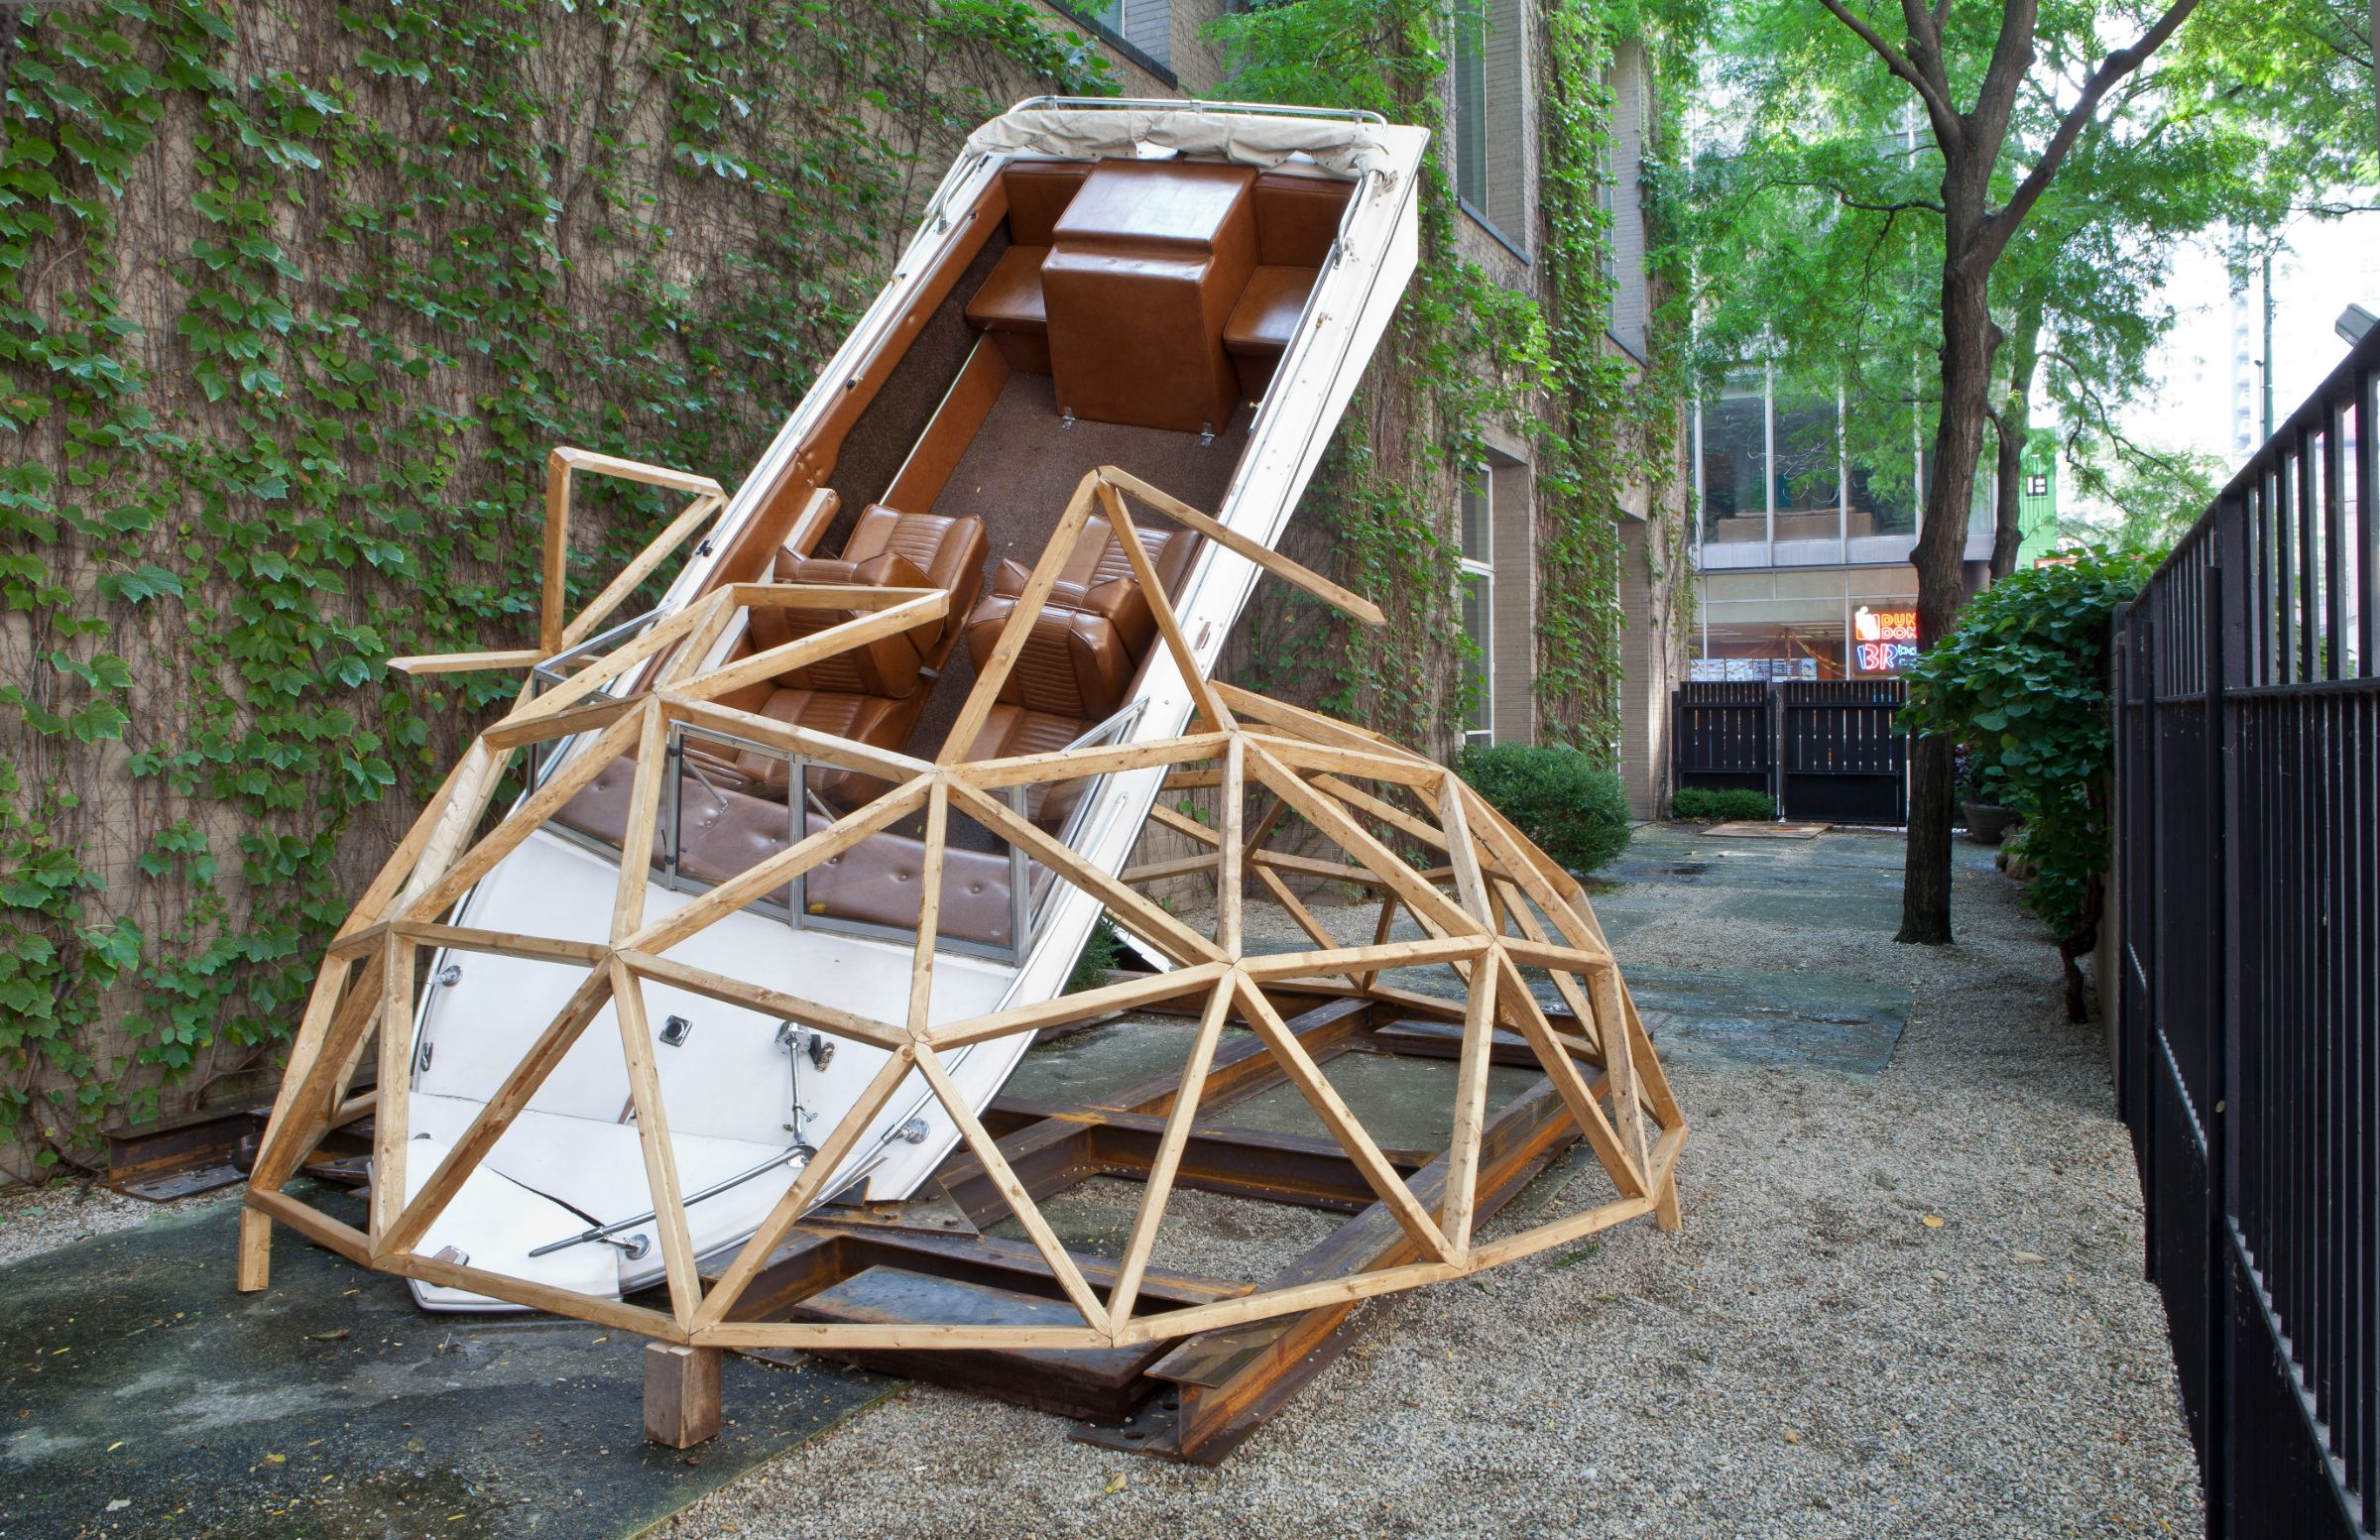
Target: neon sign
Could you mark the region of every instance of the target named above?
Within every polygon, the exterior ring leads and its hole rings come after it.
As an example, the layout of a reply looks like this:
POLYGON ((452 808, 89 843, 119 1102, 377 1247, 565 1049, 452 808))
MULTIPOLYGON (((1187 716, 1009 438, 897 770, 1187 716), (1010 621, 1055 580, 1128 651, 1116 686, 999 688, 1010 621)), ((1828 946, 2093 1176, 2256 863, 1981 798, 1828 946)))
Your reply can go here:
POLYGON ((1862 604, 1852 614, 1852 633, 1856 648, 1857 668, 1864 673, 1896 672, 1913 662, 1918 654, 1916 613, 1912 610, 1874 611, 1862 604))

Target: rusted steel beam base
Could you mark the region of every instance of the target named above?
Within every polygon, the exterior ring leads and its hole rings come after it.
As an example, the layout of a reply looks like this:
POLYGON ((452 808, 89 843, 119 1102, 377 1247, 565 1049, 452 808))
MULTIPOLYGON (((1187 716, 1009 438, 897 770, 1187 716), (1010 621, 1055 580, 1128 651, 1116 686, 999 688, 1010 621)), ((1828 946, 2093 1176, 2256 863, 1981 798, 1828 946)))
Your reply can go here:
MULTIPOLYGON (((1152 1400, 1136 1421, 1116 1427, 1086 1425, 1075 1430, 1077 1441, 1203 1465, 1218 1465, 1344 1351, 1362 1329, 1358 1305, 1348 1304, 1191 1337, 1150 1367, 1149 1376, 1175 1383, 1175 1396, 1152 1400)), ((1484 1128, 1477 1219, 1483 1225, 1579 1136, 1552 1086, 1542 1084, 1509 1102, 1484 1128)), ((1410 1261, 1416 1252, 1390 1213, 1376 1204, 1277 1273, 1266 1287, 1351 1275, 1410 1261)), ((1410 1184, 1433 1215, 1443 1204, 1446 1169, 1438 1160, 1410 1184)))

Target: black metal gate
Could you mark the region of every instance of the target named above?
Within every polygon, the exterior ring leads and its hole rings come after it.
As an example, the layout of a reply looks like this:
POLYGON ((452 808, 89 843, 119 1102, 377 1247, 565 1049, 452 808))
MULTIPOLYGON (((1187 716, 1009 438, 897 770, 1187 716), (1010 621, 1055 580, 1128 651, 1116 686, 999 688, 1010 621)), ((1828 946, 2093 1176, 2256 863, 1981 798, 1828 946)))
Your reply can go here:
POLYGON ((1780 808, 1785 819, 1905 825, 1908 817, 1908 736, 1893 725, 1906 697, 1906 684, 1900 679, 1854 680, 1780 681, 1780 808))
POLYGON ((1784 818, 1845 823, 1905 825, 1908 811, 1908 738, 1893 725, 1906 696, 1906 683, 1897 679, 1687 683, 1673 691, 1673 783, 1679 787, 1756 789, 1770 794, 1784 818))
POLYGON ((2148 1272, 2165 1298, 2183 1400, 2204 1479, 2210 1538, 2373 1535, 2372 1482, 2380 1464, 2380 457, 2376 331, 2239 474, 2118 621, 2114 656, 2119 978, 2101 988, 2120 1012, 2120 1094, 2146 1196, 2148 1272))
POLYGON ((1710 789, 1751 789, 1773 794, 1774 737, 1768 687, 1761 682, 1695 682, 1678 686, 1673 692, 1673 759, 1676 786, 1710 789))

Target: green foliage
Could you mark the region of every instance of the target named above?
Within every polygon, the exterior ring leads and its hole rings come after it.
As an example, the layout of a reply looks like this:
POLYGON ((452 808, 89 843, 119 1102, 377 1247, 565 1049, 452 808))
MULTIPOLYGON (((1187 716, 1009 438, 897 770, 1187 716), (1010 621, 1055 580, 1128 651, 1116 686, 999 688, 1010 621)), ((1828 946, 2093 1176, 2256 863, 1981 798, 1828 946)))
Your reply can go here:
POLYGON ((1680 786, 1671 795, 1671 813, 1673 818, 1690 821, 1772 821, 1776 815, 1775 803, 1767 793, 1746 788, 1718 789, 1680 786))
MULTIPOLYGON (((1326 521, 1344 581, 1379 599, 1391 618, 1385 629, 1356 628, 1302 596, 1267 587, 1246 623, 1252 682, 1408 738, 1439 739, 1473 707, 1469 646, 1454 618, 1461 558, 1452 525, 1462 483, 1485 458, 1495 426, 1531 442, 1536 454, 1538 595, 1535 680, 1540 736, 1615 758, 1620 626, 1618 522, 1629 486, 1665 487, 1673 459, 1681 377, 1665 350, 1642 376, 1606 341, 1611 298, 1609 227, 1598 171, 1607 143, 1611 43, 1627 27, 1666 63, 1672 4, 1629 7, 1555 0, 1545 10, 1548 44, 1540 84, 1541 231, 1533 232, 1543 302, 1502 282, 1461 252, 1459 207, 1437 133, 1425 163, 1420 207, 1422 260, 1381 353, 1397 362, 1358 393, 1306 500, 1326 521)), ((1251 99, 1364 108, 1439 131, 1456 9, 1445 0, 1283 0, 1220 18, 1208 32, 1234 69, 1227 93, 1251 99)), ((1655 557, 1682 571, 1680 552, 1665 546, 1655 557)))
MULTIPOLYGON (((794 0, 536 7, 515 0, 319 0, 286 16, 209 0, 99 0, 0 13, 0 1126, 50 1162, 85 1159, 100 1125, 263 1072, 292 1028, 358 866, 378 863, 396 804, 414 801, 511 681, 479 675, 395 688, 384 665, 392 653, 520 645, 534 628, 541 456, 568 441, 736 479, 802 391, 889 262, 917 171, 1022 85, 1113 89, 1081 37, 1052 33, 1026 0, 871 0, 830 13, 794 0)), ((594 491, 573 533, 576 597, 651 535, 664 501, 616 485, 594 491)))
POLYGON ((1457 758, 1456 771, 1549 856, 1573 872, 1589 873, 1616 858, 1629 844, 1633 833, 1624 788, 1618 774, 1576 750, 1554 746, 1488 745, 1466 748, 1457 758))
MULTIPOLYGON (((1805 0, 1735 0, 1723 7, 1712 54, 1721 119, 1693 182, 1691 220, 1701 283, 1697 361, 1708 383, 1748 360, 1774 359, 1785 391, 1844 399, 1847 447, 1879 493, 1911 501, 1915 438, 1932 436, 1941 399, 1944 164, 1911 94, 1846 28, 1814 17, 1805 0)), ((2322 178, 2219 73, 2214 39, 2266 7, 2266 0, 2211 0, 2086 124, 2049 187, 1990 272, 1990 312, 2006 337, 1995 362, 1994 407, 2021 441, 2036 395, 2048 402, 2077 453, 2122 444, 2121 410, 2154 388, 2154 357, 2175 319, 2164 283, 2183 244, 2220 226, 2235 241, 2283 222, 2322 178)), ((2043 151, 2079 80, 2115 40, 2133 38, 2144 19, 2128 0, 2041 7, 2034 62, 1992 182, 1992 201, 2004 200, 2043 151)), ((1944 51, 1968 101, 1999 36, 2003 8, 1988 4, 1948 11, 1944 51)), ((2371 75, 2362 70, 2360 134, 2371 136, 2371 75)), ((2345 0, 2284 0, 2281 10, 2349 9, 2345 0)), ((1885 9, 1877 26, 1897 39, 1899 18, 1885 9)))
POLYGON ((1974 797, 2018 810, 2029 826, 2027 903, 2062 940, 2082 935, 2095 925, 2097 888, 2107 866, 2106 782, 2113 752, 2106 679, 2106 647, 2113 611, 2140 591, 2150 566, 2138 557, 2091 552, 2069 564, 2023 569, 1999 581, 1969 603, 1955 631, 1908 668, 1909 698, 1901 723, 1913 731, 1950 736, 1966 746, 1974 797))
POLYGON ((2154 560, 2161 559, 2213 502, 2228 474, 2228 468, 2214 456, 2187 452, 2173 455, 2116 454, 2096 455, 2077 463, 2074 485, 2079 500, 2089 500, 2097 505, 2062 515, 2059 530, 2061 540, 2154 560))
POLYGON ((1102 987, 1107 983, 1109 971, 1125 965, 1127 959, 1114 922, 1109 915, 1102 913, 1089 935, 1062 992, 1075 994, 1102 987))

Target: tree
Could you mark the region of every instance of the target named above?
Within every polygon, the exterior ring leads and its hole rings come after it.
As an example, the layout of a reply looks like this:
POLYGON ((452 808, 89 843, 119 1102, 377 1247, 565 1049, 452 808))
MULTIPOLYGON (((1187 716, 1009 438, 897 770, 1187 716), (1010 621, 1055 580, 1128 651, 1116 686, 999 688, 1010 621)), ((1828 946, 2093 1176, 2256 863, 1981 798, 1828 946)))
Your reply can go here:
MULTIPOLYGON (((2038 0, 1900 1, 1895 21, 1879 19, 1885 0, 1817 0, 1837 25, 1812 28, 1809 0, 1746 0, 1741 13, 1769 91, 1759 107, 1777 128, 1794 118, 1837 124, 1838 133, 1793 158, 1798 170, 1768 178, 1832 199, 1841 217, 1782 245, 1822 256, 1806 274, 1788 280, 1811 314, 1850 297, 1829 329, 1841 337, 1846 320, 1862 328, 1860 351, 1837 350, 1835 364, 1845 376, 1916 370, 1910 387, 1863 392, 1855 403, 1863 430, 1904 424, 1932 441, 1915 551, 1920 648, 1946 638, 1966 596, 1963 557, 1985 426, 2016 381, 1999 367, 2006 329, 1994 319, 1994 276, 2053 263, 2064 242, 2046 238, 2011 252, 2070 165, 2121 158, 2133 136, 2099 134, 2078 160, 2076 151, 2115 95, 2188 18, 2200 0, 2177 0, 2145 13, 2129 0, 2055 0, 2046 20, 2038 0), (1920 287, 1929 298, 1921 307, 1895 302, 1920 287), (2133 40, 2102 54, 2110 35, 2133 40)), ((1916 742, 1901 941, 1948 943, 1953 757, 1949 741, 1929 734, 1916 742)), ((2044 278, 2043 316, 2060 284, 2044 278)), ((2092 226, 2088 207, 2078 209, 2077 228, 2092 226)), ((2010 422, 2010 440, 2023 443, 2022 425, 2010 422)))

